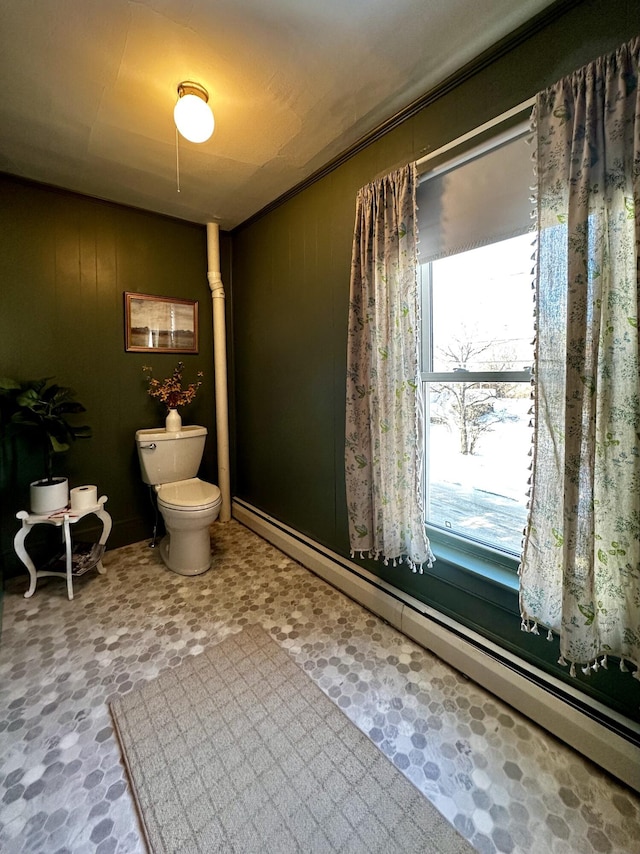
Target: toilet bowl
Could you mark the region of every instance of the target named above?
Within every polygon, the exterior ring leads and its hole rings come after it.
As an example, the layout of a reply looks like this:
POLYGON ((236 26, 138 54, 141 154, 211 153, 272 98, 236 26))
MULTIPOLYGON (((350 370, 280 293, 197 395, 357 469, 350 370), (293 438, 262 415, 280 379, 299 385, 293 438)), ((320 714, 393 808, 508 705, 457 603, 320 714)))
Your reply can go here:
POLYGON ((196 575, 206 572, 211 566, 210 534, 209 527, 217 519, 221 503, 221 493, 217 486, 193 477, 192 479, 156 486, 158 508, 163 518, 167 534, 160 543, 160 554, 167 567, 178 574, 187 575, 196 575))
POLYGON ((197 575, 205 572, 211 567, 210 525, 217 519, 221 504, 221 492, 217 486, 196 477, 202 459, 207 431, 204 427, 194 425, 182 428, 178 431, 167 431, 161 428, 137 430, 136 435, 137 450, 144 482, 154 487, 159 511, 162 515, 167 533, 160 544, 160 553, 163 561, 169 569, 184 576, 197 575))

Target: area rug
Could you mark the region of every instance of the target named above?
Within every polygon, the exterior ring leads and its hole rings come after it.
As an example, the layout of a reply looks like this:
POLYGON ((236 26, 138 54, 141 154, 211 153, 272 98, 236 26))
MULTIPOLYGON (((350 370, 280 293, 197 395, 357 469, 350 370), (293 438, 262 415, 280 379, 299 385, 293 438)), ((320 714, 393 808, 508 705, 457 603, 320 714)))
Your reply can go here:
POLYGON ((154 854, 209 854, 220 852, 286 854, 290 852, 316 852, 469 854, 473 849, 413 785, 259 626, 250 626, 112 703, 111 710, 148 846, 154 854))

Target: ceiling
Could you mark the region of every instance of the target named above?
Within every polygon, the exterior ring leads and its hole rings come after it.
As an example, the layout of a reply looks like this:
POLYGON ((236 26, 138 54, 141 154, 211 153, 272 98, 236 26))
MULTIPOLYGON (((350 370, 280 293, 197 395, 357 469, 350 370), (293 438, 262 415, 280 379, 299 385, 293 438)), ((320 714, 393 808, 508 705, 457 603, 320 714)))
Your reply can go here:
POLYGON ((109 200, 197 222, 217 221, 224 230, 232 228, 296 185, 487 48, 551 4, 550 0, 271 0, 3 0, 0 4, 0 171, 109 200), (179 82, 192 79, 207 87, 216 123, 214 135, 204 144, 179 141, 180 193, 176 181, 176 136, 172 116, 179 82))

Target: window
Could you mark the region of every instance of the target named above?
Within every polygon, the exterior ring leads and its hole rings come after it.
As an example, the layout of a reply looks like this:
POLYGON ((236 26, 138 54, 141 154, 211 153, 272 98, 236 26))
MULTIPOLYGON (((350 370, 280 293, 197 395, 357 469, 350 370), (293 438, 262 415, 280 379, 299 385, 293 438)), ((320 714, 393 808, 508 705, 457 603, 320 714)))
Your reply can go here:
POLYGON ((530 373, 533 359, 532 234, 530 229, 532 168, 524 128, 469 152, 426 174, 418 191, 423 307, 423 381, 426 419, 425 490, 426 519, 432 536, 452 534, 480 548, 487 547, 518 557, 525 523, 530 442, 530 373))

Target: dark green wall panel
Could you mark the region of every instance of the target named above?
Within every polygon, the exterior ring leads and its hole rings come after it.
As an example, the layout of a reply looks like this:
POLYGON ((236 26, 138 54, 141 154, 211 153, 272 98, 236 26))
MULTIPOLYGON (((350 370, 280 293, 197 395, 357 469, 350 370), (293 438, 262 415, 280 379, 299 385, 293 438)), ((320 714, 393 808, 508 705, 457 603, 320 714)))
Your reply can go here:
MULTIPOLYGON (((235 495, 344 556, 349 556, 343 465, 347 312, 352 234, 357 190, 364 184, 451 141, 532 96, 561 77, 640 33, 640 5, 634 0, 586 0, 508 51, 501 47, 493 60, 442 96, 427 99, 428 105, 294 196, 232 233, 233 257, 232 295, 235 372, 236 463, 235 495)), ((417 598, 438 608, 546 669, 566 677, 554 664, 547 649, 521 634, 515 596, 507 606, 482 599, 467 596, 451 579, 413 575, 403 567, 390 571, 368 562, 367 567, 417 598)), ((640 699, 640 685, 627 678, 613 704, 635 716, 640 699)))
POLYGON ((325 440, 333 435, 332 346, 325 339, 324 330, 332 328, 332 305, 327 288, 327 299, 316 302, 315 295, 326 286, 317 256, 318 234, 328 227, 317 209, 313 216, 296 215, 294 199, 292 220, 281 223, 277 214, 264 228, 258 227, 250 252, 245 252, 241 239, 234 247, 234 277, 246 270, 251 277, 252 287, 234 296, 234 355, 237 377, 242 376, 236 387, 237 400, 242 402, 242 414, 237 417, 238 449, 252 448, 250 466, 242 451, 237 456, 238 476, 260 506, 276 507, 278 514, 287 516, 297 528, 304 529, 306 512, 326 525, 326 508, 333 506, 334 474, 333 443, 325 440), (270 250, 275 238, 283 250, 275 254, 270 250), (257 268, 261 271, 254 278, 249 271, 257 268), (260 259, 269 259, 264 268, 260 259))
MULTIPOLYGON (((168 376, 179 359, 185 362, 185 381, 195 380, 198 369, 204 372, 204 383, 195 402, 182 412, 185 423, 201 423, 210 430, 201 475, 216 481, 215 410, 213 391, 211 301, 207 278, 206 227, 103 202, 0 175, 0 375, 21 379, 53 375, 60 384, 73 387, 87 410, 85 421, 92 426, 93 439, 74 443, 69 453, 59 458, 56 468, 69 476, 71 486, 93 482, 109 499, 107 507, 115 522, 109 545, 116 546, 150 536, 152 515, 147 490, 140 478, 134 439, 135 429, 160 425, 165 417, 161 406, 147 395, 142 366, 149 363, 158 377, 168 376), (199 300, 199 350, 197 355, 140 354, 124 352, 124 291, 130 291, 199 300)), ((14 512, 28 506, 28 482, 41 474, 36 465, 22 454, 11 482, 2 483, 2 552, 10 574, 21 567, 13 557, 12 540, 18 524, 14 512)), ((228 236, 222 235, 223 276, 230 277, 228 236)))

